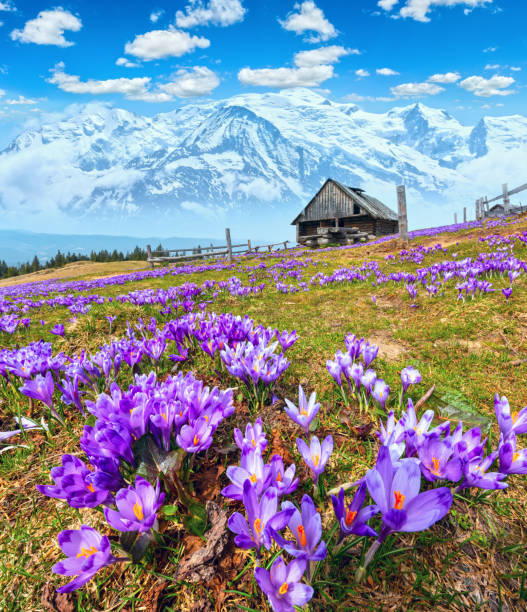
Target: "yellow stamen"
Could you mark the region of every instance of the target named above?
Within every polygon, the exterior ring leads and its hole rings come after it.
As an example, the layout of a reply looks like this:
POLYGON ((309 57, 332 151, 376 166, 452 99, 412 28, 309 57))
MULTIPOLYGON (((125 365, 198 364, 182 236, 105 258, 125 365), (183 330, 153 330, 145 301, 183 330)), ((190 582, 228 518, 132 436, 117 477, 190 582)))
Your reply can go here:
POLYGON ((252 444, 254 448, 256 447, 256 443, 254 437, 252 440, 252 444))
POLYGON ((288 589, 288 585, 285 581, 281 586, 279 590, 279 594, 281 595, 285 595, 287 593, 288 589))
POLYGON ((513 462, 517 461, 520 456, 520 453, 516 452, 513 455, 512 460, 513 462))
POLYGON ((91 483, 87 485, 87 489, 91 492, 95 492, 95 490, 92 484, 91 483))
POLYGON ((250 478, 250 480, 252 483, 256 483, 257 482, 257 478, 256 474, 253 473, 250 478))
POLYGON ((167 421, 167 418, 166 413, 161 413, 161 416, 165 419, 163 420, 167 421))
POLYGON ((138 520, 143 520, 144 517, 143 510, 142 506, 140 505, 136 502, 133 507, 133 511, 138 520))
POLYGON ((307 545, 307 541, 305 533, 305 530, 303 525, 299 525, 297 528, 298 539, 302 547, 306 547, 307 545))
POLYGON ((353 522, 357 513, 358 512, 349 510, 346 515, 345 524, 349 527, 353 522))
POLYGON ((261 533, 263 526, 260 518, 256 518, 254 522, 254 529, 257 535, 258 535, 261 533))
POLYGON ((315 466, 318 466, 320 459, 319 455, 314 455, 313 457, 312 455, 313 462, 315 466))
POLYGON ((194 446, 197 446, 199 443, 199 437, 196 435, 195 434, 193 441, 194 446))
POLYGON ((401 510, 403 507, 404 501, 406 496, 399 491, 394 491, 395 501, 393 508, 396 509, 401 510))
POLYGON ((515 423, 519 415, 520 414, 516 411, 512 413, 511 416, 513 424, 515 423))
POLYGON ((439 461, 437 458, 433 457, 432 460, 432 466, 429 466, 429 468, 432 473, 437 476, 440 476, 439 469, 439 461))
POLYGON ((100 551, 93 546, 92 546, 88 549, 81 547, 81 552, 76 555, 77 558, 84 557, 88 558, 90 556, 100 551))

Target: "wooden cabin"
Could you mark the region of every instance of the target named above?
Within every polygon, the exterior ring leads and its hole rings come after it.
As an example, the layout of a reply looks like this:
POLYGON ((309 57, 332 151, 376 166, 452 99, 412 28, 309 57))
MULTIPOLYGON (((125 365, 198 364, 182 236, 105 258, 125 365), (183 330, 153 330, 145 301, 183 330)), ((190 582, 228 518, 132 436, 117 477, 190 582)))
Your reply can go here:
POLYGON ((363 189, 346 186, 333 179, 327 179, 320 189, 298 216, 293 220, 292 225, 296 225, 296 237, 298 243, 312 246, 328 244, 334 242, 345 244, 350 244, 359 240, 371 239, 378 236, 398 233, 398 217, 396 213, 375 198, 366 194, 363 189))
POLYGON ((504 204, 498 203, 491 207, 490 209, 483 212, 483 218, 493 218, 502 217, 519 214, 525 212, 526 207, 518 206, 510 206, 507 211, 504 204))

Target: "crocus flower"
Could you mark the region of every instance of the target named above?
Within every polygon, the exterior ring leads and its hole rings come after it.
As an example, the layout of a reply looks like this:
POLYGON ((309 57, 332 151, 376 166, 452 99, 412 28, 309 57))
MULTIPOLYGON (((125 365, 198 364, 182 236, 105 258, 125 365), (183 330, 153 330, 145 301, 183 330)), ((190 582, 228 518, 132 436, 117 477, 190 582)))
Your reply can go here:
POLYGON ((53 485, 36 485, 36 488, 43 494, 50 497, 66 500, 71 507, 80 508, 90 507, 94 508, 108 501, 110 497, 107 490, 98 490, 94 488, 91 478, 93 472, 88 469, 82 460, 72 455, 64 454, 61 459, 62 466, 52 468, 51 473, 51 477, 55 484, 53 485))
POLYGON ((359 391, 362 377, 363 377, 364 371, 363 365, 360 363, 352 363, 351 366, 345 369, 344 372, 345 375, 348 380, 349 381, 353 380, 356 390, 359 391))
POLYGON ((320 475, 324 470, 326 465, 333 450, 333 439, 331 435, 328 435, 321 444, 317 436, 312 436, 309 447, 304 440, 296 438, 297 447, 307 466, 310 468, 316 485, 320 475))
POLYGON ((364 480, 359 486, 351 502, 346 511, 344 497, 345 493, 343 488, 341 488, 337 497, 333 495, 331 497, 335 515, 340 527, 340 534, 339 541, 351 534, 362 536, 377 536, 377 532, 367 525, 367 521, 380 511, 376 505, 363 506, 367 487, 364 480))
POLYGON ((378 346, 370 344, 368 341, 362 347, 361 351, 364 362, 366 369, 372 363, 377 356, 379 350, 378 346))
POLYGON ((463 462, 454 452, 451 439, 441 439, 434 437, 427 437, 420 446, 418 450, 421 471, 426 479, 431 482, 441 479, 446 479, 456 483, 461 479, 463 472, 463 462))
POLYGON ((502 293, 508 302, 508 300, 512 294, 512 287, 507 287, 509 288, 504 288, 502 289, 502 293))
POLYGON ((420 383, 422 379, 421 375, 417 369, 412 366, 408 366, 402 370, 401 375, 401 379, 403 387, 403 393, 406 392, 410 385, 414 385, 420 383))
POLYGON ((286 398, 285 401, 286 405, 285 410, 289 417, 296 423, 301 426, 306 436, 309 432, 309 429, 312 422, 318 413, 320 408, 320 404, 316 402, 316 392, 313 392, 310 396, 309 401, 307 401, 305 394, 301 385, 299 385, 299 403, 298 407, 286 398))
POLYGON ((61 337, 64 337, 65 333, 64 325, 62 324, 58 324, 58 323, 50 330, 49 331, 50 333, 61 337))
POLYGON ((272 530, 279 531, 285 527, 293 513, 293 509, 288 509, 277 512, 278 497, 276 490, 272 487, 265 491, 259 501, 255 490, 250 481, 245 481, 243 488, 243 501, 247 514, 247 519, 239 512, 232 513, 228 521, 228 526, 231 531, 236 534, 234 541, 238 547, 245 549, 255 548, 258 558, 262 546, 270 550, 272 542, 272 530))
POLYGON ((289 468, 285 469, 282 457, 279 455, 274 455, 271 459, 270 463, 272 476, 269 485, 277 489, 278 496, 281 497, 285 495, 288 495, 295 491, 298 485, 299 479, 295 477, 296 467, 294 463, 289 466, 289 468))
POLYGON ((326 363, 326 367, 329 373, 336 382, 339 387, 342 383, 342 368, 337 361, 327 360, 326 363))
POLYGON ((15 423, 22 426, 21 428, 15 430, 5 431, 0 431, 0 443, 18 434, 22 433, 23 429, 26 431, 36 429, 48 429, 43 419, 42 422, 42 426, 39 426, 37 422, 36 422, 31 419, 22 416, 19 422, 18 417, 14 417, 15 423))
POLYGON ((502 481, 506 478, 506 474, 495 472, 486 472, 494 462, 498 454, 498 450, 483 458, 477 457, 466 463, 464 467, 464 477, 457 489, 458 491, 463 489, 472 487, 477 488, 494 490, 507 488, 508 484, 502 481))
POLYGON ((375 383, 371 394, 374 399, 379 403, 381 407, 385 410, 385 405, 389 395, 390 391, 389 387, 384 380, 378 379, 375 383))
POLYGON ((193 425, 184 425, 180 431, 176 438, 177 444, 188 452, 195 453, 209 448, 212 443, 212 435, 213 431, 211 426, 205 417, 200 417, 195 421, 193 425))
POLYGON ((516 443, 516 436, 512 434, 505 440, 500 440, 499 452, 500 468, 500 473, 505 474, 527 474, 527 449, 517 450, 516 443))
POLYGON ((367 369, 361 377, 360 380, 361 385, 365 388, 368 394, 371 394, 377 378, 376 372, 372 369, 367 369))
MULTIPOLYGON (((423 442, 434 417, 434 411, 430 409, 424 412, 418 422, 412 399, 408 397, 407 406, 407 411, 402 414, 401 421, 404 427, 404 436, 406 443, 406 456, 410 457, 417 454, 418 449, 423 442)), ((433 435, 439 436, 439 432, 433 431, 433 435)))
POLYGON ((164 493, 160 493, 160 486, 157 480, 155 489, 148 481, 139 476, 136 476, 135 483, 135 487, 131 485, 118 491, 115 498, 116 510, 105 508, 104 512, 107 522, 115 529, 122 532, 132 531, 143 532, 150 530, 155 524, 157 517, 157 511, 162 505, 165 496, 164 493))
POLYGON ((250 450, 242 452, 241 461, 241 466, 229 466, 225 472, 232 484, 226 486, 220 493, 224 496, 233 499, 242 500, 244 483, 248 481, 255 487, 258 497, 269 487, 273 477, 271 465, 265 464, 260 450, 257 446, 256 450, 250 450))
POLYGON ((24 385, 18 389, 21 393, 31 398, 39 400, 46 404, 49 408, 53 408, 53 401, 52 397, 54 392, 54 381, 51 372, 47 370, 45 377, 39 374, 32 380, 26 380, 24 385))
POLYGON ((287 566, 280 555, 273 563, 269 571, 258 566, 255 570, 255 579, 262 590, 267 596, 272 609, 276 612, 294 612, 295 606, 304 606, 312 597, 314 592, 312 587, 301 582, 302 577, 307 567, 307 561, 304 559, 294 559, 287 566))
POLYGON ((495 396, 495 410, 498 424, 503 435, 506 439, 511 434, 520 434, 527 433, 527 406, 520 411, 511 413, 509 402, 505 396, 500 398, 497 393, 495 396))
POLYGON ((419 493, 421 479, 421 475, 419 467, 414 460, 403 460, 395 470, 387 447, 382 446, 379 451, 376 467, 368 472, 366 476, 366 483, 370 494, 382 514, 383 526, 380 536, 383 540, 389 533, 398 531, 411 532, 424 530, 445 516, 450 508, 452 501, 452 493, 449 488, 445 487, 438 488, 419 493))
POLYGON ((321 541, 322 533, 321 518, 312 500, 308 495, 304 495, 302 499, 300 512, 291 502, 287 501, 282 503, 282 510, 293 509, 293 512, 288 522, 288 527, 295 538, 294 542, 287 541, 277 533, 273 533, 273 537, 278 544, 291 555, 298 558, 304 558, 310 561, 320 561, 326 558, 326 545, 324 541, 321 541))
POLYGON ((234 440, 241 451, 253 449, 260 448, 262 452, 266 449, 268 443, 263 428, 261 417, 258 417, 254 424, 248 423, 245 430, 245 437, 239 428, 235 428, 234 433, 234 440))
POLYGON ((81 587, 93 577, 99 569, 119 560, 111 554, 110 542, 107 536, 103 536, 94 529, 86 525, 81 525, 80 530, 65 530, 58 534, 58 542, 63 552, 68 558, 55 564, 52 569, 55 573, 67 576, 77 576, 70 583, 58 588, 56 592, 63 593, 70 592, 81 587))

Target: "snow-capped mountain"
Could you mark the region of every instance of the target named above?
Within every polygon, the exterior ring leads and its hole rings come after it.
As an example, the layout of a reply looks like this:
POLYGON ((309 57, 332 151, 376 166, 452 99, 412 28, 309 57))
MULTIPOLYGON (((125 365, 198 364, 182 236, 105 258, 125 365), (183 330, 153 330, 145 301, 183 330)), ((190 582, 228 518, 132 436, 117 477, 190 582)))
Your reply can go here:
POLYGON ((0 155, 0 207, 11 221, 31 213, 33 219, 81 219, 92 228, 106 219, 112 230, 136 217, 173 224, 167 232, 199 224, 202 233, 228 216, 234 226, 271 219, 276 213, 284 220, 308 201, 327 177, 367 190, 394 208, 396 184, 406 183, 413 205, 429 217, 431 210, 457 210, 484 194, 493 195, 506 180, 513 186, 527 180, 524 173, 527 157, 527 117, 519 116, 483 118, 474 126, 464 126, 445 111, 418 104, 395 108, 384 114, 368 113, 353 104, 335 103, 308 89, 297 89, 275 93, 239 95, 225 100, 189 105, 150 118, 102 105, 88 105, 73 113, 24 131, 0 155))

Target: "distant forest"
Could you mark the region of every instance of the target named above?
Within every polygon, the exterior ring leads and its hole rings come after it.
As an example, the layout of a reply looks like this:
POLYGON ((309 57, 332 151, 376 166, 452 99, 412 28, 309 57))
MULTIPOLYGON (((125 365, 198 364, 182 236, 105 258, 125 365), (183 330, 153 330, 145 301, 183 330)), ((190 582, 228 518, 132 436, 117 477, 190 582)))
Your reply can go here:
MULTIPOLYGON (((135 246, 134 250, 125 254, 121 251, 114 250, 113 252, 104 249, 97 252, 91 251, 90 256, 68 252, 64 255, 59 249, 55 256, 42 263, 36 254, 32 260, 15 266, 9 266, 4 260, 0 260, 0 278, 12 277, 27 274, 45 269, 56 268, 60 268, 72 262, 84 261, 103 262, 128 261, 138 261, 147 259, 147 252, 139 246, 135 246)), ((164 247, 160 244, 152 251, 163 251, 164 247)))

